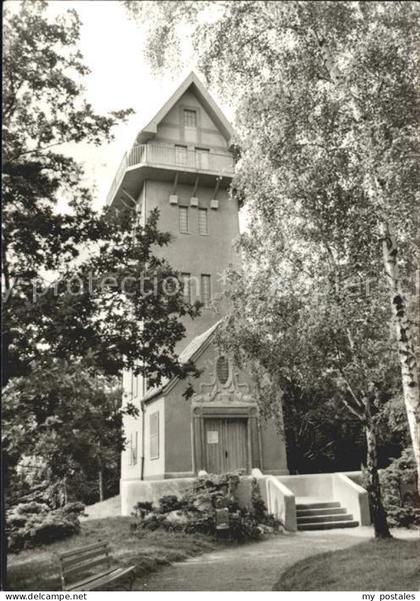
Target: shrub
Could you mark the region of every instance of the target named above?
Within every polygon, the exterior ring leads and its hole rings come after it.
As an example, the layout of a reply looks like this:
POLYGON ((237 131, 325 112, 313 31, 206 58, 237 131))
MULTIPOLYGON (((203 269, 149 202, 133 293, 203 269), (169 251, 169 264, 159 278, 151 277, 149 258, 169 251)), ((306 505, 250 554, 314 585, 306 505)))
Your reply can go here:
POLYGON ((159 503, 161 513, 167 513, 172 511, 181 509, 183 504, 181 500, 177 496, 173 495, 167 495, 160 498, 159 503))
POLYGON ((150 502, 138 502, 134 507, 132 515, 136 518, 144 518, 145 515, 153 511, 153 504, 150 502))
POLYGON ((280 523, 274 517, 268 513, 260 494, 258 485, 255 479, 251 481, 251 505, 249 509, 239 507, 237 500, 237 490, 240 480, 238 474, 226 474, 224 475, 210 475, 198 478, 194 483, 191 489, 185 493, 183 497, 178 498, 174 495, 165 496, 160 499, 158 508, 154 508, 151 503, 138 503, 135 508, 132 530, 140 534, 144 530, 154 530, 158 528, 169 530, 181 530, 185 532, 215 536, 219 534, 217 526, 217 513, 220 508, 228 514, 229 529, 223 531, 229 539, 237 542, 260 538, 266 533, 279 529, 280 523))
POLYGON ((72 503, 53 511, 45 504, 34 502, 29 503, 22 503, 11 508, 7 513, 6 520, 9 552, 18 552, 25 548, 30 548, 60 540, 78 532, 80 528, 79 517, 85 507, 80 503, 72 503))
POLYGON ((402 453, 400 458, 394 459, 390 465, 382 471, 380 475, 384 506, 387 512, 388 522, 391 527, 407 527, 419 521, 419 498, 416 485, 416 466, 413 454, 411 450, 407 449, 402 453))

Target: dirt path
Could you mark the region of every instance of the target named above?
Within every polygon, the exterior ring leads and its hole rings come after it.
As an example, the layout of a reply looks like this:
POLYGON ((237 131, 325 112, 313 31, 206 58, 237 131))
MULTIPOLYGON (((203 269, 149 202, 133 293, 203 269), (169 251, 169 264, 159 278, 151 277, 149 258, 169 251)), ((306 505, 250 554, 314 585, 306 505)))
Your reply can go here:
POLYGON ((327 551, 345 548, 366 540, 366 532, 347 534, 342 530, 326 532, 309 532, 277 536, 260 543, 249 544, 216 551, 170 566, 137 581, 132 590, 169 591, 269 591, 278 580, 281 572, 294 563, 309 556, 327 551))
POLYGON ((118 495, 101 502, 95 504, 86 506, 85 511, 85 516, 81 517, 81 521, 85 521, 91 519, 100 519, 108 517, 118 517, 121 513, 121 499, 119 495, 118 495))

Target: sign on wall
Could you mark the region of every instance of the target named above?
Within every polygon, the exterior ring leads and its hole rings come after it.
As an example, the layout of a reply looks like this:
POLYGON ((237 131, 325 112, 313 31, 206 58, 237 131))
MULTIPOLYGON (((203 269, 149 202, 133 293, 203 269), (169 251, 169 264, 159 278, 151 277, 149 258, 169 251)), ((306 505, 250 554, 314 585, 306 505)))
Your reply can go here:
POLYGON ((209 431, 211 430, 207 431, 207 444, 218 444, 219 440, 219 433, 216 429, 216 431, 209 431))

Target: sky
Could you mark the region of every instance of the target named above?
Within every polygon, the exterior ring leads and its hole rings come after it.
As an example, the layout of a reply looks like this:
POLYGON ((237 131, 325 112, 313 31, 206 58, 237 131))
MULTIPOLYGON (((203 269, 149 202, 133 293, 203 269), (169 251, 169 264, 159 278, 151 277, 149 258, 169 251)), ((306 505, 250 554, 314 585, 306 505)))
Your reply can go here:
MULTIPOLYGON (((178 74, 161 77, 153 74, 143 54, 146 30, 130 19, 123 4, 119 1, 85 0, 50 0, 49 11, 52 16, 71 8, 77 11, 82 22, 80 44, 79 48, 84 57, 84 62, 92 72, 85 79, 86 96, 97 112, 102 113, 125 108, 133 108, 135 113, 127 122, 114 130, 115 141, 98 147, 85 145, 67 146, 65 150, 85 165, 89 185, 94 189, 95 207, 103 206, 107 192, 124 153, 131 145, 138 132, 155 114, 187 75, 191 67, 178 74)), ((191 66, 194 66, 194 57, 186 39, 184 51, 191 66)), ((212 94, 228 118, 233 117, 213 92, 212 94)))

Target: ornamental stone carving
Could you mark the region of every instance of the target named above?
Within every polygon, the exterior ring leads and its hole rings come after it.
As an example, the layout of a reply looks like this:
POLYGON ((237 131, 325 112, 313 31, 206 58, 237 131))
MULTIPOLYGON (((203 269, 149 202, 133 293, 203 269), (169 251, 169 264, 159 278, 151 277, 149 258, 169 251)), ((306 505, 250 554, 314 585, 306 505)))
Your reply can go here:
POLYGON ((207 362, 205 377, 207 373, 208 381, 200 383, 197 391, 192 398, 192 402, 203 404, 211 403, 220 404, 255 404, 248 384, 240 381, 240 371, 234 365, 233 360, 222 354, 215 357, 214 360, 207 362))

